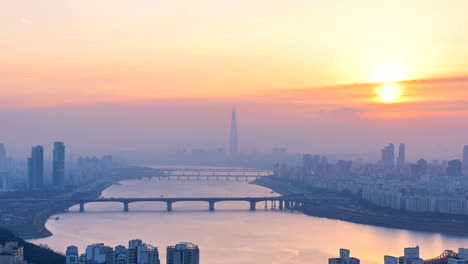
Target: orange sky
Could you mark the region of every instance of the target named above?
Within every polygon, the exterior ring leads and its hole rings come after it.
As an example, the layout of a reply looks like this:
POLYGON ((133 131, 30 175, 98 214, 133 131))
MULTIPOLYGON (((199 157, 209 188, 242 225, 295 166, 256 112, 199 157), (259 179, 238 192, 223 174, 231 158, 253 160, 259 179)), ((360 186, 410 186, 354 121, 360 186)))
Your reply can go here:
MULTIPOLYGON (((444 121, 454 133, 449 150, 457 149, 464 140, 459 124, 464 124, 468 115, 468 26, 468 2, 464 0, 416 0, 403 2, 391 0, 321 1, 297 0, 288 1, 248 0, 231 1, 213 0, 200 1, 116 0, 17 0, 0 2, 0 113, 15 113, 3 116, 12 127, 3 136, 15 138, 19 131, 31 129, 15 123, 16 117, 26 123, 36 120, 36 113, 47 112, 48 124, 55 124, 54 116, 63 113, 63 122, 68 122, 83 111, 74 122, 79 124, 96 114, 99 118, 92 124, 98 126, 104 121, 112 119, 115 111, 141 111, 138 125, 147 126, 147 116, 172 124, 178 120, 189 122, 203 118, 206 126, 222 123, 232 106, 237 106, 241 117, 247 118, 243 133, 252 133, 245 141, 263 148, 276 144, 304 149, 316 147, 320 150, 329 150, 328 145, 315 142, 308 137, 317 131, 314 122, 320 122, 326 129, 314 135, 338 142, 339 134, 329 136, 332 131, 353 131, 357 135, 366 135, 354 145, 344 141, 333 150, 362 148, 369 150, 379 149, 382 142, 405 139, 405 134, 393 129, 403 125, 412 127, 411 137, 423 150, 428 139, 434 140, 441 132, 437 124, 444 121), (383 103, 377 92, 382 82, 398 82, 401 91, 395 103, 383 103), (417 138, 430 127, 434 135, 424 139, 417 138), (256 137, 271 130, 273 134, 260 142, 256 137), (269 122, 268 130, 256 122, 269 122), (87 112, 89 108, 104 113, 87 112), (379 135, 369 142, 369 136, 379 135), (154 109, 166 109, 160 113, 154 109)), ((200 126, 198 134, 209 135, 204 143, 220 146, 224 139, 224 131, 220 131, 216 142, 209 141, 216 137, 200 126)), ((110 130, 102 129, 102 135, 96 135, 95 144, 105 142, 110 130)), ((182 135, 174 141, 166 140, 167 148, 185 140, 182 135)), ((31 144, 50 135, 44 131, 43 137, 31 138, 31 144)), ((185 142, 202 142, 194 136, 185 142)), ((132 123, 135 117, 128 115, 125 121, 132 123)), ((136 124, 132 136, 139 137, 136 124)), ((71 142, 75 131, 67 131, 71 142)), ((76 145, 84 144, 77 138, 76 145)), ((126 138, 114 138, 122 142, 126 138)), ((56 137, 61 135, 51 130, 56 137)))
MULTIPOLYGON (((375 78, 375 72, 387 64, 396 66, 383 74, 392 75, 392 71, 400 71, 403 77, 413 80, 465 75, 468 71, 468 64, 465 59, 468 54, 468 34, 461 25, 468 25, 468 19, 463 12, 468 6, 467 1, 412 1, 403 5, 394 1, 380 1, 360 0, 350 5, 340 1, 314 2, 297 0, 285 3, 266 1, 205 1, 201 3, 146 1, 135 4, 131 1, 56 1, 48 0, 39 2, 21 0, 0 2, 2 40, 0 44, 0 84, 2 107, 26 107, 46 105, 180 98, 205 97, 256 96, 258 92, 276 94, 286 90, 301 91, 330 99, 344 107, 368 106, 368 98, 375 96, 372 89, 356 89, 352 86, 335 86, 346 84, 370 82, 375 78), (339 103, 336 97, 343 97, 339 103)), ((463 100, 467 99, 459 87, 449 87, 449 92, 443 92, 441 87, 424 86, 406 87, 407 102, 463 100)), ((309 98, 311 104, 322 102, 309 98)))

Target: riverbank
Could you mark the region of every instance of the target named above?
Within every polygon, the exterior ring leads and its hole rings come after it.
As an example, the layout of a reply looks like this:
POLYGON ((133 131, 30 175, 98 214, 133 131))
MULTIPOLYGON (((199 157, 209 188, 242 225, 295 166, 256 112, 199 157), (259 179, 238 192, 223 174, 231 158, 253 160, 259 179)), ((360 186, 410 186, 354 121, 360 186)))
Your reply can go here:
POLYGON ((454 236, 468 236, 468 217, 436 214, 426 214, 412 213, 396 210, 380 208, 369 204, 351 195, 326 191, 318 189, 305 188, 296 184, 292 184, 280 179, 272 177, 263 177, 254 182, 255 184, 269 188, 278 193, 284 195, 295 195, 300 194, 314 202, 306 203, 299 210, 303 213, 311 216, 339 220, 360 224, 389 228, 400 229, 423 232, 438 233, 454 236))
MULTIPOLYGON (((53 215, 66 212, 66 210, 75 204, 62 202, 49 202, 40 201, 32 203, 16 202, 3 202, 0 211, 1 220, 0 221, 0 226, 13 232, 23 239, 33 239, 49 237, 53 234, 46 228, 46 223, 53 215)), ((21 197, 7 197, 10 198, 51 198, 92 199, 100 197, 103 191, 112 185, 124 180, 144 178, 155 176, 158 172, 154 169, 145 167, 129 167, 110 172, 108 176, 78 187, 71 192, 63 191, 47 197, 24 197, 23 193, 17 194, 21 197)))

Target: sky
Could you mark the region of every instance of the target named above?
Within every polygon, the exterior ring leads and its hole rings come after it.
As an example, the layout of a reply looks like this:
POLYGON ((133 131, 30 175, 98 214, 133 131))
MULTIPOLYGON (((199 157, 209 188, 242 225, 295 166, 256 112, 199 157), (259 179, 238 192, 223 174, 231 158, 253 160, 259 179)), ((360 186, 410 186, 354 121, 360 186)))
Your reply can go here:
POLYGON ((357 153, 378 152, 386 143, 407 143, 410 157, 459 157, 463 145, 468 143, 468 30, 467 2, 463 0, 436 0, 390 1, 382 0, 328 1, 300 0, 282 1, 206 0, 202 1, 114 0, 0 0, 0 139, 12 153, 27 153, 33 144, 51 145, 53 140, 62 140, 78 152, 132 151, 153 152, 173 151, 177 148, 207 147, 227 147, 228 142, 230 110, 234 107, 238 110, 240 147, 244 151, 268 151, 275 147, 288 147, 291 152, 332 153, 357 153))

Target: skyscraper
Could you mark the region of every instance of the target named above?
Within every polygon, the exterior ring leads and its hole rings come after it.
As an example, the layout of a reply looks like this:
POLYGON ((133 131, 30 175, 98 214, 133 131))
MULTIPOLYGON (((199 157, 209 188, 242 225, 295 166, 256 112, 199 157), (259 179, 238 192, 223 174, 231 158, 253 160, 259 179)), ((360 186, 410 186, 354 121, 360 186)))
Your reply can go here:
POLYGON ((28 160, 28 178, 29 188, 32 189, 40 188, 43 184, 43 168, 44 158, 43 153, 44 151, 42 146, 37 146, 32 148, 32 151, 31 156, 28 160))
POLYGON ((232 111, 231 127, 230 134, 230 153, 231 157, 233 157, 237 156, 238 152, 238 137, 237 128, 236 111, 234 108, 232 111))
POLYGON ((130 240, 128 244, 128 264, 160 264, 158 249, 151 245, 144 243, 139 238, 134 240, 130 240))
POLYGON ((6 151, 4 145, 5 144, 0 144, 0 172, 8 170, 7 169, 7 160, 6 151))
POLYGON ((389 145, 383 148, 381 153, 382 155, 381 160, 384 166, 389 167, 393 167, 395 164, 395 148, 394 144, 389 144, 389 145))
POLYGON ((171 246, 167 247, 167 264, 199 264, 199 250, 198 246, 191 243, 183 242, 173 246, 171 246))
POLYGON ((447 176, 458 177, 462 176, 462 162, 459 160, 453 160, 448 162, 448 165, 446 170, 447 176))
POLYGON ((0 144, 0 190, 7 190, 9 186, 8 182, 9 182, 8 164, 7 159, 6 152, 5 148, 3 144, 0 144))
POLYGON ((106 246, 102 243, 99 243, 87 246, 86 251, 85 260, 86 258, 86 263, 114 263, 114 255, 113 248, 108 246, 106 246))
POLYGON ((53 157, 53 185, 56 186, 61 186, 64 184, 65 174, 65 144, 62 142, 55 142, 54 144, 53 157))
POLYGON ((405 163, 405 144, 401 143, 399 146, 399 153, 397 163, 398 167, 400 168, 404 167, 405 163))
POLYGON ((463 151, 463 167, 464 173, 465 173, 467 177, 468 175, 468 145, 465 145, 463 151))

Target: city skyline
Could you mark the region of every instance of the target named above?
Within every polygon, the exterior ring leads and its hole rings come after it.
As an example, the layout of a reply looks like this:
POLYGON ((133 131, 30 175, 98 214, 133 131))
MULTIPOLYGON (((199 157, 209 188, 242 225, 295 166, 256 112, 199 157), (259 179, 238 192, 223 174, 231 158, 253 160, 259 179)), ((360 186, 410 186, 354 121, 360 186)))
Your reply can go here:
MULTIPOLYGON (((444 154, 438 152, 438 154, 425 153, 418 151, 419 153, 412 152, 414 146, 412 145, 408 156, 406 146, 406 143, 401 143, 398 147, 398 156, 395 155, 395 145, 392 150, 385 151, 385 147, 380 153, 377 149, 370 149, 366 150, 362 149, 356 149, 352 152, 345 152, 344 149, 340 149, 335 152, 321 152, 314 149, 304 149, 301 151, 290 151, 287 147, 283 148, 293 154, 300 154, 314 152, 324 154, 330 156, 336 156, 340 158, 346 157, 348 159, 361 159, 370 161, 381 160, 385 160, 382 155, 385 153, 392 155, 386 159, 391 164, 403 162, 404 163, 407 159, 415 161, 421 158, 424 158, 432 160, 442 160, 459 159, 463 160, 467 155, 463 154, 468 153, 466 149, 464 149, 461 155, 454 150, 449 150, 444 154)), ((239 150, 237 123, 237 111, 233 107, 231 114, 231 121, 228 144, 223 144, 215 146, 211 145, 205 146, 196 145, 193 149, 206 150, 214 149, 223 150, 231 156, 235 156, 239 153, 247 154, 254 153, 264 153, 262 154, 274 152, 278 147, 274 145, 261 150, 255 149, 248 150, 246 148, 239 150)), ((148 154, 170 154, 187 148, 182 148, 171 148, 168 150, 161 151, 145 152, 148 154)), ((119 150, 114 149, 111 153, 117 154, 121 153, 125 157, 127 151, 127 155, 132 153, 146 153, 143 151, 119 150)), ((54 151, 51 156, 47 151, 45 158, 48 159, 54 160, 54 151)), ((14 156, 21 156, 24 150, 15 153, 12 150, 14 156)), ((110 153, 101 149, 94 152, 96 153, 110 153)), ((81 155, 76 152, 71 154, 72 156, 81 155)), ((462 144, 462 146, 466 146, 466 144, 462 144)), ((54 144, 58 142, 55 140, 54 144)))
MULTIPOLYGON (((376 150, 367 153, 358 151, 354 153, 326 153, 314 152, 310 150, 303 152, 291 152, 286 148, 272 148, 263 152, 255 152, 252 154, 263 155, 275 155, 275 151, 282 150, 287 155, 300 155, 310 153, 317 153, 338 159, 360 160, 367 162, 381 161, 390 166, 401 166, 408 162, 415 162, 421 159, 428 159, 432 161, 436 160, 441 161, 453 159, 459 159, 464 164, 468 164, 468 145, 461 145, 462 150, 457 153, 456 152, 444 157, 431 157, 430 155, 422 154, 419 157, 414 154, 408 160, 406 152, 408 144, 400 143, 397 150, 393 143, 389 143, 387 146, 383 147, 380 151, 376 150)), ((191 151, 205 151, 208 153, 227 154, 232 157, 233 155, 232 149, 238 150, 237 131, 236 119, 231 119, 231 131, 229 135, 229 144, 227 148, 195 148, 191 151), (232 132, 234 128, 235 133, 232 132)), ((52 152, 44 156, 44 160, 49 161, 63 163, 65 158, 65 143, 55 141, 53 145, 52 152)), ((19 158, 22 156, 17 154, 7 153, 4 143, 0 143, 0 169, 5 166, 8 158, 19 158)), ((186 149, 178 149, 174 152, 156 153, 146 153, 159 155, 164 154, 169 156, 180 151, 186 151, 186 149)), ((250 154, 252 153, 233 151, 237 154, 250 154)), ((72 157, 82 156, 82 154, 72 153, 72 157)), ((127 158, 123 152, 121 158, 127 158)), ((468 169, 463 164, 463 170, 468 169)), ((233 118, 235 117, 235 112, 233 111, 233 118)), ((45 146, 40 145, 43 149, 45 146)), ((53 171, 57 170, 53 168, 53 171)))

